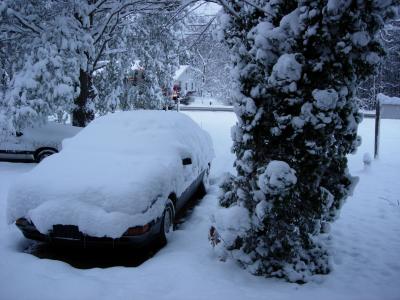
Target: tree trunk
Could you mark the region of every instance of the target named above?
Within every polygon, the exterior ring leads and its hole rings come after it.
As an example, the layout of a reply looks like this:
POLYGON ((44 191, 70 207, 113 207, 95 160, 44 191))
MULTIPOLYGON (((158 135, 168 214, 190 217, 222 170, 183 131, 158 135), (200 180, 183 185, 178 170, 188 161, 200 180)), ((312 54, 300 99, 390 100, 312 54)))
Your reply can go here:
POLYGON ((92 76, 87 72, 81 69, 80 72, 80 93, 78 97, 74 100, 75 107, 72 113, 72 126, 84 127, 88 125, 94 118, 93 103, 95 97, 95 93, 93 87, 92 76))

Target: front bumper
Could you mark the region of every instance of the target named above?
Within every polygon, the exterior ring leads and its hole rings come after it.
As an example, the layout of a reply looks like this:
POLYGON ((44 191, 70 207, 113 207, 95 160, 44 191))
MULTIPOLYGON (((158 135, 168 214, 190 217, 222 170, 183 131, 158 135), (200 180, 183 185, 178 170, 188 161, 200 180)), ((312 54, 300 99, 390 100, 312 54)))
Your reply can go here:
POLYGON ((65 230, 61 233, 59 229, 60 227, 71 228, 77 226, 69 226, 57 225, 53 226, 53 230, 49 231, 48 234, 41 234, 36 228, 33 223, 24 218, 20 218, 15 222, 16 226, 20 229, 24 236, 29 239, 60 245, 73 246, 85 248, 97 247, 116 248, 130 247, 139 248, 146 246, 156 239, 160 231, 161 223, 161 218, 150 223, 150 230, 143 234, 132 236, 124 236, 115 239, 108 237, 95 237, 84 234, 76 230, 65 230))

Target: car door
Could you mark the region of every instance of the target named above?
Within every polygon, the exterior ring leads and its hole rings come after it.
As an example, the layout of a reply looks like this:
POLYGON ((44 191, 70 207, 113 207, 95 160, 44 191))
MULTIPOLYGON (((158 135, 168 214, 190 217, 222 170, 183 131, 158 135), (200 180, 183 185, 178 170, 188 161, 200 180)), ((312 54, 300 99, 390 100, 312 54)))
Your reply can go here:
POLYGON ((184 185, 184 190, 177 202, 177 210, 181 209, 190 198, 197 188, 196 183, 198 175, 197 169, 192 160, 192 156, 186 155, 182 160, 183 169, 184 185))
POLYGON ((2 138, 0 145, 1 145, 0 152, 0 161, 33 161, 33 152, 26 143, 24 143, 23 137, 23 133, 17 133, 15 134, 6 135, 6 136, 2 138))

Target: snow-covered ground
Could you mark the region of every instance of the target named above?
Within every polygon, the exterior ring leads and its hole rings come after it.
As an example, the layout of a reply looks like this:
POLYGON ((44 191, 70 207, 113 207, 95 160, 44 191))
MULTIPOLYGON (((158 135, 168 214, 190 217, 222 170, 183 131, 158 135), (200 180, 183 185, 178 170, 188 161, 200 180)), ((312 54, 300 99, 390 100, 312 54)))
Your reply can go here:
POLYGON ((105 269, 95 268, 86 270, 76 269, 63 262, 37 258, 22 251, 29 244, 14 226, 7 225, 5 219, 5 200, 8 186, 21 174, 32 169, 35 165, 0 163, 0 299, 222 299, 369 299, 400 299, 400 121, 383 120, 381 127, 381 152, 379 160, 373 160, 370 166, 363 166, 363 153, 373 151, 374 119, 367 119, 360 125, 360 133, 363 138, 363 144, 356 155, 350 157, 350 167, 352 174, 360 177, 360 181, 353 195, 343 207, 341 217, 332 227, 332 245, 334 270, 330 275, 317 277, 314 282, 303 285, 291 284, 280 280, 255 277, 242 270, 233 262, 219 262, 208 243, 207 234, 210 222, 209 217, 217 208, 218 178, 223 172, 231 170, 234 157, 230 152, 230 128, 236 120, 234 114, 227 112, 185 112, 212 134, 215 146, 216 158, 213 164, 211 178, 214 185, 186 222, 173 234, 171 242, 152 258, 136 268, 114 267, 105 269))
POLYGON ((188 107, 231 107, 233 106, 228 106, 226 105, 221 101, 215 98, 209 97, 194 97, 194 98, 193 102, 189 103, 188 107))

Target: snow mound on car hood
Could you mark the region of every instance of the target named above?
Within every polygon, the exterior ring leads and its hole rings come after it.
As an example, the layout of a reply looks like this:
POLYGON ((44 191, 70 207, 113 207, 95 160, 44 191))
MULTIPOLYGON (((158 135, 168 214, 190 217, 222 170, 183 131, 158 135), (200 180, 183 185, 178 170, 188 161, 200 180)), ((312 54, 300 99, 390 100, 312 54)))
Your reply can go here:
POLYGON ((30 218, 40 232, 45 233, 56 224, 77 225, 82 232, 94 236, 120 237, 128 227, 145 224, 161 215, 169 193, 175 192, 178 197, 196 177, 203 171, 214 155, 210 136, 187 116, 176 112, 152 111, 136 111, 111 114, 97 119, 73 138, 65 141, 61 152, 49 157, 30 172, 21 177, 10 189, 8 195, 8 219, 10 223, 21 217, 30 218), (182 159, 188 157, 192 158, 192 165, 183 166, 182 159))

